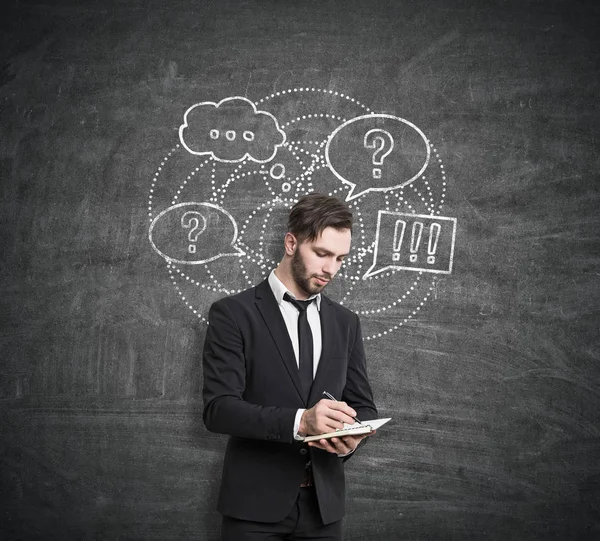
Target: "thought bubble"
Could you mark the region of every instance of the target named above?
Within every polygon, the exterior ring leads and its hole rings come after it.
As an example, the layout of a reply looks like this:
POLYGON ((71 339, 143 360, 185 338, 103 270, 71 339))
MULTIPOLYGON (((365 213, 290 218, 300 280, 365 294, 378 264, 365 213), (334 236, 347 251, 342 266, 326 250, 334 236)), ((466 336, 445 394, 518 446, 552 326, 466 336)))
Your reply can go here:
POLYGON ((372 264, 363 277, 365 279, 389 269, 393 269, 446 274, 450 274, 452 271, 457 219, 439 216, 413 214, 379 210, 374 255, 372 264))
POLYGON ((257 110, 253 102, 243 97, 229 97, 217 103, 211 102, 198 103, 189 108, 184 115, 184 122, 179 129, 180 142, 189 153, 196 155, 209 155, 219 162, 234 163, 247 159, 260 163, 266 163, 273 159, 277 152, 278 147, 284 144, 286 140, 285 133, 280 129, 274 116, 267 112, 257 110))
POLYGON ((346 197, 346 202, 369 192, 385 192, 405 186, 421 176, 427 167, 430 159, 430 146, 425 134, 411 122, 395 116, 384 114, 370 114, 354 118, 339 126, 329 137, 325 152, 327 164, 335 175, 344 183, 350 185, 350 190, 346 197))
POLYGON ((149 239, 153 249, 169 263, 194 264, 208 263, 224 256, 237 256, 245 254, 236 244, 238 232, 235 220, 227 211, 210 203, 204 203, 187 202, 174 205, 161 212, 152 222, 149 229, 149 239))

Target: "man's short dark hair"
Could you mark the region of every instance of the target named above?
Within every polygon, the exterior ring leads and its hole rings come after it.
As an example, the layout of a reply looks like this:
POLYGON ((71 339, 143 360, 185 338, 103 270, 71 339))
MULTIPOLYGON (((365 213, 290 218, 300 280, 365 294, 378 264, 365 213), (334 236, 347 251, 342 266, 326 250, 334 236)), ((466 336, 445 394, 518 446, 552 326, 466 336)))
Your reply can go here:
POLYGON ((343 202, 334 197, 316 193, 311 193, 301 198, 293 207, 290 212, 288 222, 288 232, 292 233, 299 242, 308 241, 313 241, 328 227, 332 227, 338 230, 352 230, 353 217, 351 212, 343 202))

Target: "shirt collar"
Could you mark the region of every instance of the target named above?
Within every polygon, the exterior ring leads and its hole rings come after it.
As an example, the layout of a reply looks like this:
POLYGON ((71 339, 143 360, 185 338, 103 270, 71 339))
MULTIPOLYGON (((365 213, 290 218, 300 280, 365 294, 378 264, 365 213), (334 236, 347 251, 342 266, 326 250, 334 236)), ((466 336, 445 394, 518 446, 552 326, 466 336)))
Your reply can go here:
MULTIPOLYGON (((272 270, 268 278, 268 282, 278 304, 281 305, 285 293, 288 293, 292 298, 296 299, 296 296, 286 288, 284 284, 279 280, 275 274, 274 270, 272 270)), ((315 303, 318 311, 320 311, 321 299, 321 293, 316 293, 318 294, 313 295, 307 299, 315 299, 315 303)))

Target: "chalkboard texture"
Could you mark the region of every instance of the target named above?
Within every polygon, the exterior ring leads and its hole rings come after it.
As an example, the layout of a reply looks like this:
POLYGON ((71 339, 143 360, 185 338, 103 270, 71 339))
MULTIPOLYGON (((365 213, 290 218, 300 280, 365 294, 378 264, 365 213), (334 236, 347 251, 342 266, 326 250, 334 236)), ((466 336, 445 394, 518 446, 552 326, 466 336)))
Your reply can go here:
POLYGON ((8 540, 218 540, 220 519, 214 508, 226 438, 207 432, 201 421, 201 353, 210 302, 260 281, 280 258, 285 215, 298 196, 315 189, 346 199, 356 218, 353 252, 329 294, 361 315, 370 376, 381 417, 394 419, 349 462, 345 540, 588 540, 600 538, 599 180, 600 14, 597 2, 546 0, 303 1, 61 0, 54 2, 6 0, 0 9, 0 538, 8 540))

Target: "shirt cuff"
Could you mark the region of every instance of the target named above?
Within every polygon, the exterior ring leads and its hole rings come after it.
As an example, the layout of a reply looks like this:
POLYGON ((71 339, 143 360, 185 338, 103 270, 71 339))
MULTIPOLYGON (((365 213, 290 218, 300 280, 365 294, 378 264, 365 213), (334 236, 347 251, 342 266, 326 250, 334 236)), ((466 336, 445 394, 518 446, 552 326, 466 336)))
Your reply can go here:
POLYGON ((294 426, 293 431, 294 439, 298 441, 299 441, 303 440, 304 436, 298 434, 299 427, 300 425, 300 421, 303 414, 306 410, 304 409, 298 409, 295 418, 294 426))

